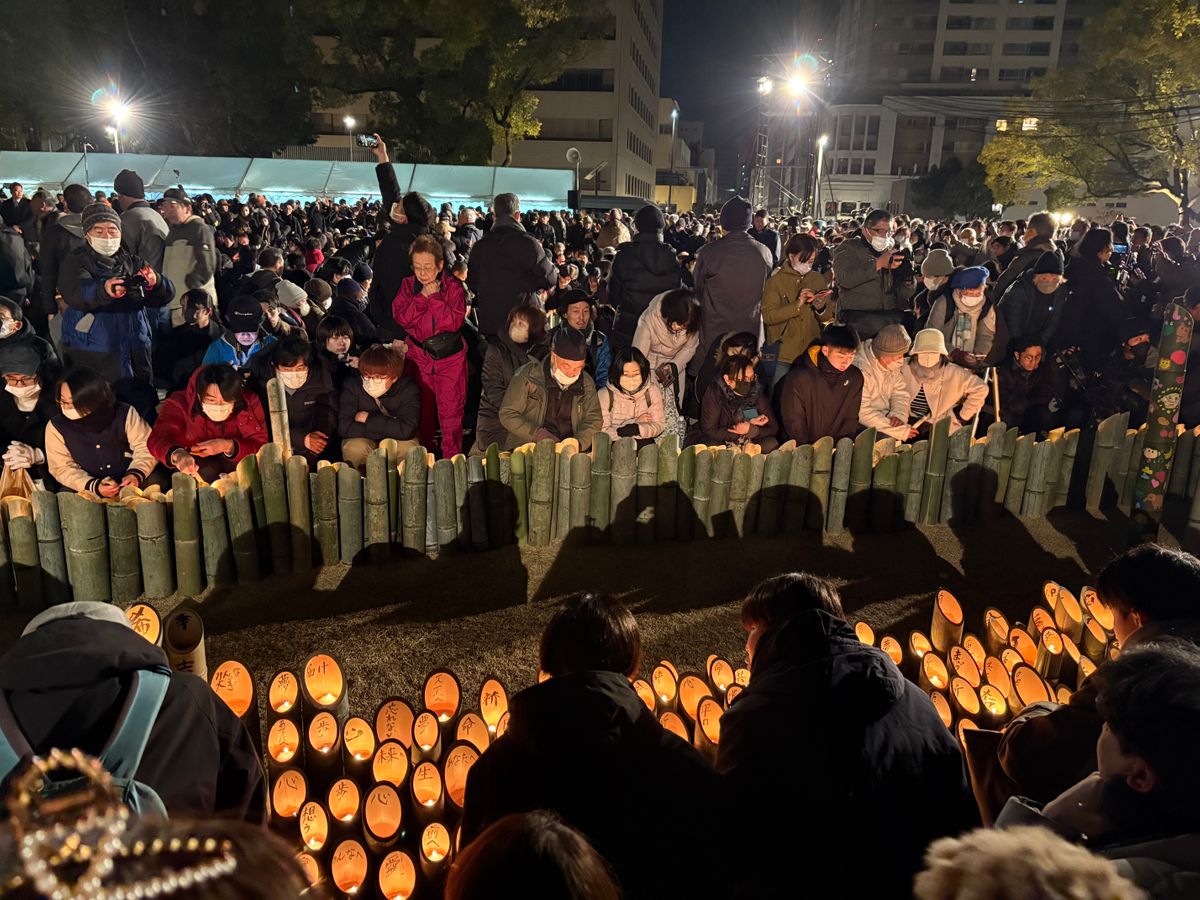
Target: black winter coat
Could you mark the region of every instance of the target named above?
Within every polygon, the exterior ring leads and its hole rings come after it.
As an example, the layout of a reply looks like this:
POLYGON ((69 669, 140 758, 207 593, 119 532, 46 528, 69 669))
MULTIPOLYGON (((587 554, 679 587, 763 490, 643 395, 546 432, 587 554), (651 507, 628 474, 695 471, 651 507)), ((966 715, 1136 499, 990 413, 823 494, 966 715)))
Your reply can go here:
POLYGON ((739 799, 741 820, 755 824, 754 863, 740 869, 740 896, 759 898, 846 896, 849 884, 855 897, 910 897, 912 879, 931 840, 972 828, 978 820, 957 741, 944 726, 928 697, 904 677, 884 652, 859 642, 849 624, 820 610, 809 610, 766 630, 759 639, 753 659, 751 683, 723 716, 716 768, 727 779, 730 795, 739 799))
MULTIPOLYGON (((45 446, 44 434, 46 426, 52 417, 59 414, 58 404, 53 397, 53 378, 48 377, 44 367, 39 377, 42 381, 42 390, 33 409, 27 413, 19 410, 13 395, 0 387, 0 447, 7 449, 9 443, 15 441, 43 451, 45 446)), ((33 465, 28 471, 32 479, 42 479, 48 489, 55 490, 58 484, 50 475, 46 463, 33 465)))
POLYGON ((22 236, 10 227, 0 227, 0 295, 21 303, 32 293, 34 282, 33 263, 22 236))
POLYGON ((480 332, 485 335, 497 335, 506 329, 508 312, 515 306, 527 302, 535 291, 553 288, 557 282, 557 270, 539 242, 519 225, 509 220, 500 220, 476 243, 471 253, 467 284, 475 299, 480 332))
POLYGON ((699 753, 662 727, 638 697, 627 678, 614 672, 588 671, 550 679, 512 697, 508 731, 485 751, 468 775, 462 830, 463 847, 506 814, 542 809, 553 810, 584 835, 614 868, 626 899, 729 895, 725 866, 733 854, 698 852, 730 825, 721 782, 699 753))
POLYGON ((860 429, 859 417, 864 384, 863 371, 853 364, 843 372, 837 371, 815 345, 798 358, 779 386, 780 413, 784 432, 799 444, 810 444, 827 435, 837 440, 846 437, 854 437, 860 429))
POLYGON ((339 432, 341 439, 364 438, 378 442, 384 439, 410 440, 416 437, 421 415, 421 400, 419 387, 409 376, 401 375, 387 392, 377 399, 370 397, 363 388, 361 376, 347 374, 343 380, 338 401, 339 432), (355 422, 355 415, 361 411, 368 412, 366 423, 355 422))
POLYGON ((1068 297, 1057 332, 1056 343, 1059 347, 1080 346, 1083 365, 1090 371, 1099 371, 1103 366, 1119 343, 1119 329, 1126 316, 1125 307, 1116 283, 1097 259, 1074 258, 1071 262, 1067 272, 1068 297))
POLYGON ((505 393, 517 369, 532 360, 543 360, 549 352, 547 344, 529 345, 517 345, 505 334, 489 337, 483 359, 481 379, 482 387, 476 424, 475 448, 481 453, 485 453, 492 442, 504 447, 508 433, 499 421, 499 412, 505 393))
POLYGON ((661 233, 638 233, 631 242, 620 246, 613 261, 609 282, 609 304, 617 309, 617 317, 610 336, 615 350, 631 346, 639 318, 655 296, 661 293, 680 288, 682 283, 675 251, 661 240, 661 233))
POLYGON ((382 336, 374 321, 356 304, 345 298, 335 296, 332 300, 326 315, 339 317, 349 323, 353 331, 355 355, 375 344, 390 339, 382 336))
MULTIPOLYGON (((289 431, 292 453, 304 456, 314 468, 319 459, 341 459, 333 451, 337 446, 336 435, 339 423, 338 408, 339 397, 334 385, 330 367, 322 358, 314 354, 309 363, 309 376, 304 385, 294 391, 286 392, 289 431), (304 446, 304 439, 311 432, 320 432, 329 438, 326 453, 315 453, 304 446)), ((254 386, 264 410, 270 409, 266 387, 270 379, 276 377, 274 358, 280 344, 276 343, 264 351, 255 354, 249 362, 254 386)))
MULTIPOLYGON (((112 732, 134 671, 168 665, 165 653, 124 624, 76 615, 47 623, 19 639, 0 659, 0 683, 22 732, 36 753, 44 754, 52 748, 76 748, 97 756, 112 732)), ((266 786, 260 757, 245 727, 203 680, 189 673, 174 673, 135 778, 157 792, 171 816, 209 817, 222 815, 258 823, 264 822, 266 786)))
POLYGON ((39 291, 44 314, 51 315, 58 313, 55 297, 58 285, 60 270, 66 258, 75 248, 83 245, 84 239, 82 235, 81 218, 80 214, 68 214, 61 217, 44 232, 40 246, 38 263, 39 273, 39 291))

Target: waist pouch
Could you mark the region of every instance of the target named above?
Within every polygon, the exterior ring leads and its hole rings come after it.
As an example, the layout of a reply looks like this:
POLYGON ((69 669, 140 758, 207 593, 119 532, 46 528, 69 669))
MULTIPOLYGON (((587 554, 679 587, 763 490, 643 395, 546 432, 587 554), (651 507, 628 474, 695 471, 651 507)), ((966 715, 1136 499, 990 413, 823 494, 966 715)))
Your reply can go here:
POLYGON ((434 360, 439 360, 454 355, 462 349, 463 343, 461 334, 456 331, 436 334, 424 341, 418 342, 419 346, 434 360))

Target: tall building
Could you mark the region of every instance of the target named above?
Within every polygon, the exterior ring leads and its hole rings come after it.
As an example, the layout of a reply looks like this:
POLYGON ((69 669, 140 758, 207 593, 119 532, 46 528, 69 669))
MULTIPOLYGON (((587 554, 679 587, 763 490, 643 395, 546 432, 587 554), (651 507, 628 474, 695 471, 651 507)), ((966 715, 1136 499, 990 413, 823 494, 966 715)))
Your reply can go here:
POLYGON ((698 200, 692 161, 692 149, 680 133, 679 106, 675 99, 661 98, 658 104, 658 117, 659 123, 654 155, 656 178, 653 201, 671 211, 691 211, 698 200))

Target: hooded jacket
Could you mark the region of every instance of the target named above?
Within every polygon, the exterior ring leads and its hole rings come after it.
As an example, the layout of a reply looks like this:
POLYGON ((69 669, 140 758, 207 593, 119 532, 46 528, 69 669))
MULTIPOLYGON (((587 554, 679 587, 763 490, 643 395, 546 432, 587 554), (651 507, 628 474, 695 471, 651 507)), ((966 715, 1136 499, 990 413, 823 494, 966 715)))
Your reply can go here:
POLYGON ((886 435, 902 442, 908 439, 911 396, 904 379, 902 358, 900 368, 894 371, 886 369, 879 361, 875 354, 872 339, 862 343, 854 359, 854 364, 863 375, 863 390, 859 413, 859 422, 865 428, 874 427, 879 435, 886 435), (892 426, 889 420, 893 417, 900 419, 903 425, 892 426))
POLYGON ((662 232, 638 233, 630 242, 620 246, 613 261, 609 281, 609 303, 618 311, 611 337, 614 347, 621 348, 631 345, 640 318, 657 295, 681 287, 680 269, 674 251, 662 241, 662 232))
POLYGON ((721 852, 697 857, 697 851, 728 826, 727 806, 719 779, 698 752, 660 726, 624 676, 614 672, 586 671, 554 678, 515 694, 510 703, 510 722, 506 734, 495 741, 469 771, 462 825, 462 841, 464 848, 488 826, 507 814, 549 808, 584 835, 614 868, 626 899, 696 896, 727 897, 729 886, 721 852))
MULTIPOLYGON (((713 340, 728 332, 747 332, 761 337, 762 329, 761 304, 764 284, 771 270, 770 254, 766 247, 742 231, 734 231, 700 249, 693 275, 701 307, 700 346, 710 346, 713 340)), ((694 374, 699 371, 700 361, 693 356, 691 368, 694 374)))
POLYGON ((507 433, 499 420, 499 412, 507 389, 516 371, 530 361, 541 361, 548 353, 548 343, 534 344, 527 343, 520 345, 513 342, 506 332, 488 338, 482 366, 482 387, 476 424, 474 449, 483 454, 493 442, 503 447, 506 441, 507 433))
MULTIPOLYGON (((505 449, 513 449, 533 440, 538 430, 544 427, 549 399, 550 361, 548 356, 544 361, 531 361, 516 371, 505 393, 499 413, 499 422, 506 432, 505 449)), ((576 437, 581 453, 591 449, 594 434, 603 427, 602 413, 598 402, 595 383, 585 371, 566 392, 570 397, 572 433, 559 438, 576 437)))
POLYGON ((758 442, 765 438, 775 438, 779 432, 779 422, 774 412, 767 391, 760 386, 752 396, 740 397, 730 390, 722 377, 718 375, 707 387, 701 401, 699 418, 687 435, 687 444, 704 444, 717 447, 748 442, 758 442), (729 430, 736 424, 747 421, 743 412, 751 409, 759 415, 767 415, 768 423, 762 426, 751 424, 745 435, 734 434, 729 430))
POLYGON ((819 345, 815 345, 799 358, 780 385, 780 411, 785 434, 799 444, 810 444, 827 435, 836 441, 844 437, 852 437, 859 431, 859 419, 864 383, 862 371, 852 364, 842 373, 832 366, 819 345))
POLYGON ((516 305, 529 302, 534 291, 552 289, 557 284, 557 270, 540 243, 512 218, 498 218, 492 228, 478 240, 472 249, 467 279, 468 288, 475 297, 480 332, 485 335, 498 335, 505 330, 509 311, 516 305))
POLYGON ((217 266, 217 254, 213 229, 197 216, 193 215, 179 225, 171 225, 166 239, 163 262, 163 271, 176 287, 175 295, 169 305, 173 310, 181 307, 183 294, 192 289, 203 289, 215 303, 216 297, 215 277, 217 266))
POLYGON ((628 394, 612 383, 598 390, 598 398, 603 420, 603 429, 615 442, 619 437, 616 429, 629 424, 637 425, 640 438, 656 438, 665 430, 665 414, 661 389, 647 377, 639 389, 632 394, 628 394))
POLYGON ((419 387, 412 378, 403 373, 380 398, 372 398, 364 389, 362 379, 357 372, 349 372, 343 377, 338 404, 339 432, 342 439, 363 438, 377 442, 387 438, 405 441, 415 438, 421 420, 421 399, 419 387), (367 422, 357 422, 354 417, 360 412, 367 412, 367 422))
POLYGON ((651 300, 650 304, 640 317, 633 339, 633 345, 646 356, 653 374, 663 364, 674 364, 679 372, 676 386, 680 405, 682 405, 687 380, 684 375, 699 346, 699 336, 698 331, 675 334, 664 319, 661 312, 662 293, 651 300))
POLYGON ((1027 337, 1037 339, 1044 350, 1049 348, 1057 333, 1069 292, 1068 285, 1060 285, 1053 294, 1047 295, 1038 290, 1033 281, 1034 275, 1032 270, 1024 273, 1010 285, 998 301, 998 311, 1003 317, 1007 326, 1010 343, 1027 337))
POLYGON ((803 289, 816 293, 827 289, 830 283, 828 275, 811 271, 801 275, 786 260, 765 283, 762 298, 762 313, 767 343, 780 342, 778 361, 791 365, 815 341, 820 338, 822 325, 833 320, 836 307, 830 298, 820 314, 811 304, 797 302, 803 289))
POLYGON ((243 390, 240 402, 229 417, 221 422, 214 421, 202 412, 195 385, 202 369, 196 369, 185 388, 168 396, 161 406, 147 442, 150 452, 161 462, 170 468, 170 455, 178 448, 188 448, 200 442, 216 439, 231 439, 235 445, 231 459, 235 462, 254 453, 268 440, 267 426, 263 408, 257 396, 251 390, 243 390))
POLYGON ((990 296, 994 298, 1001 298, 1010 285, 1014 283, 1021 275, 1032 268, 1043 253, 1049 251, 1058 251, 1052 239, 1035 238, 1034 242, 1021 248, 991 288, 990 296))
POLYGON ((58 313, 55 295, 58 290, 60 270, 66 258, 71 251, 84 244, 81 213, 67 213, 62 215, 44 232, 39 250, 38 266, 39 270, 39 292, 44 313, 50 315, 58 313))
POLYGON ((122 246, 131 255, 143 259, 157 272, 162 272, 168 227, 161 215, 144 200, 138 200, 121 211, 122 246))
POLYGON ((392 303, 391 314, 394 322, 400 325, 412 340, 423 342, 438 334, 459 331, 464 325, 466 313, 466 293, 461 281, 444 272, 439 280, 438 290, 431 294, 425 294, 415 276, 404 278, 392 303))
POLYGON ((902 371, 910 396, 915 399, 922 386, 931 411, 929 422, 934 423, 952 413, 961 404, 956 416, 951 416, 950 433, 952 434, 962 427, 963 422, 971 421, 981 409, 988 392, 987 386, 976 374, 945 359, 933 377, 922 379, 914 370, 915 356, 909 359, 902 371))
POLYGON ((1127 316, 1124 302, 1114 279, 1097 259, 1075 258, 1071 262, 1067 272, 1069 292, 1058 331, 1057 342, 1060 347, 1077 346, 1081 348, 1082 363, 1090 371, 1100 371, 1119 342, 1119 332, 1122 322, 1127 316))
MULTIPOLYGON (((106 603, 80 602, 57 605, 39 615, 0 659, 0 684, 21 730, 35 752, 43 755, 53 748, 76 748, 97 756, 111 735, 133 672, 148 669, 169 670, 165 652, 136 633, 124 619, 123 612, 106 603)), ((157 792, 170 815, 205 817, 224 815, 261 824, 265 819, 265 783, 260 756, 244 726, 200 677, 174 671, 135 778, 157 792)))
POLYGON ((978 823, 956 739, 943 725, 928 697, 904 677, 883 651, 860 643, 848 623, 821 610, 807 610, 767 629, 760 638, 753 657, 751 682, 722 718, 716 770, 725 777, 731 797, 740 798, 743 820, 756 823, 754 864, 742 868, 745 897, 845 896, 851 872, 855 897, 908 897, 927 845, 938 837, 955 834, 978 823), (816 864, 797 869, 796 854, 799 849, 816 864))
POLYGON ((254 342, 246 348, 240 344, 232 332, 227 329, 209 346, 200 365, 226 363, 239 370, 247 368, 256 355, 277 343, 275 337, 265 333, 260 329, 254 342))

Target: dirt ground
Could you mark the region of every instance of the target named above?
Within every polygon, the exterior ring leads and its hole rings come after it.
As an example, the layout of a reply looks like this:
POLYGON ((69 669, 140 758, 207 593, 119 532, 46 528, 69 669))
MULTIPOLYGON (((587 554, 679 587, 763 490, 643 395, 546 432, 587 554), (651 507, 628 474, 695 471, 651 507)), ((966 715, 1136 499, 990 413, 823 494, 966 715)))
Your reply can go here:
MULTIPOLYGON (((643 639, 646 673, 663 656, 682 669, 702 670, 710 652, 742 665, 744 637, 739 620, 740 599, 751 585, 768 576, 800 568, 835 579, 850 619, 867 621, 878 634, 928 628, 933 595, 941 587, 952 590, 965 607, 967 631, 977 630, 984 607, 997 606, 1013 620, 1024 620, 1047 578, 1078 591, 1126 542, 1125 522, 1060 510, 1046 520, 1020 520, 1007 516, 982 526, 913 528, 887 535, 878 534, 710 540, 643 547, 579 546, 445 553, 436 559, 395 557, 386 563, 331 567, 309 576, 270 577, 254 585, 211 591, 196 604, 205 622, 209 672, 225 659, 240 659, 255 676, 261 698, 274 671, 299 665, 306 655, 320 649, 341 660, 347 673, 351 710, 369 716, 385 697, 399 694, 417 705, 425 674, 437 666, 453 669, 463 681, 467 707, 475 706, 479 685, 488 674, 498 675, 513 692, 535 681, 539 634, 558 598, 587 588, 617 594, 636 612, 643 639)), ((0 647, 13 642, 28 617, 0 617, 0 647)), ((164 613, 178 602, 172 599, 154 604, 164 613)))

